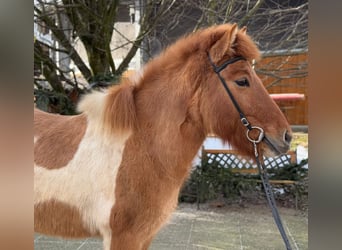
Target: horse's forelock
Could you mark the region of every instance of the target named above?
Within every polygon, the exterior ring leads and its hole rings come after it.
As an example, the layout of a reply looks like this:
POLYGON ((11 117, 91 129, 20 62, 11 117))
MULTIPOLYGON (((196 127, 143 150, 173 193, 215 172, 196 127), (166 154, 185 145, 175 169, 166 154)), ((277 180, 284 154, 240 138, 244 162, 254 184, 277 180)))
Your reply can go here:
POLYGON ((260 53, 260 52, 256 45, 251 38, 251 37, 246 34, 245 34, 242 32, 238 32, 237 35, 235 43, 233 46, 234 47, 235 55, 239 56, 243 56, 245 58, 249 61, 254 60, 259 60, 261 56, 260 53))
POLYGON ((246 34, 246 28, 238 29, 236 24, 226 24, 220 25, 207 30, 208 32, 213 34, 210 37, 209 47, 207 48, 208 52, 212 53, 213 61, 217 63, 222 60, 226 60, 233 57, 242 56, 249 61, 253 60, 253 59, 257 60, 260 58, 260 54, 259 50, 254 42, 250 36, 246 34))

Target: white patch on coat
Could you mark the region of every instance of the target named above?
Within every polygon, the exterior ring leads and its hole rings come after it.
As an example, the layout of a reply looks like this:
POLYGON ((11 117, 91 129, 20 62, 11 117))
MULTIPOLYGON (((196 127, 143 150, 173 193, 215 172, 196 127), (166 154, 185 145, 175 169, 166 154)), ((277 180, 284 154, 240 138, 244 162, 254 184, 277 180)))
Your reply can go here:
MULTIPOLYGON (((35 165, 34 170, 34 200, 35 204, 49 201, 53 199, 57 201, 66 203, 78 209, 84 222, 84 227, 92 233, 99 231, 104 238, 104 244, 110 244, 111 233, 109 223, 110 213, 112 208, 115 203, 115 192, 116 178, 122 158, 122 154, 126 141, 131 134, 119 135, 112 135, 111 138, 104 138, 103 133, 100 133, 100 117, 95 117, 101 114, 97 108, 101 107, 101 103, 94 103, 93 108, 86 113, 92 120, 88 120, 87 129, 73 158, 66 166, 58 169, 49 169, 35 165)), ((101 97, 98 93, 91 97, 101 97)), ((89 100, 86 100, 86 104, 90 104, 89 100)), ((101 98, 102 103, 105 98, 101 98)))
MULTIPOLYGON (((104 92, 94 91, 92 93, 88 94, 83 98, 82 98, 77 107, 78 112, 82 112, 87 115, 88 121, 91 121, 91 125, 94 133, 98 133, 99 134, 103 133, 104 130, 103 125, 103 112, 105 105, 105 100, 108 92, 104 92)), ((107 139, 107 136, 103 137, 107 139)))

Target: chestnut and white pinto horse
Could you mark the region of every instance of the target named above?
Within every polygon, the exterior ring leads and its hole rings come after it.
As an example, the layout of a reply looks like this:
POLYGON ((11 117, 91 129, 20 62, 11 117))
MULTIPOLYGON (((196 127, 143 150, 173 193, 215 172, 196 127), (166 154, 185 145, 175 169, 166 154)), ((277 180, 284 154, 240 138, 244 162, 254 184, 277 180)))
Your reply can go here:
POLYGON ((62 116, 35 110, 34 185, 34 230, 43 234, 73 238, 98 236, 103 238, 104 250, 136 250, 147 249, 156 233, 167 220, 177 205, 178 193, 191 168, 191 163, 208 133, 212 133, 227 141, 245 155, 253 156, 253 147, 245 136, 246 129, 240 122, 238 113, 225 92, 208 59, 209 53, 213 62, 218 65, 229 59, 239 56, 246 58, 230 65, 220 72, 252 125, 262 127, 269 140, 274 144, 271 148, 263 142, 258 145, 260 152, 271 156, 278 152, 286 152, 289 146, 290 130, 288 123, 279 108, 269 96, 249 62, 259 57, 258 49, 246 32, 246 28, 240 29, 235 25, 225 24, 206 29, 182 38, 146 65, 141 76, 135 80, 128 80, 103 92, 94 92, 84 97, 78 107, 81 114, 74 116, 62 116))

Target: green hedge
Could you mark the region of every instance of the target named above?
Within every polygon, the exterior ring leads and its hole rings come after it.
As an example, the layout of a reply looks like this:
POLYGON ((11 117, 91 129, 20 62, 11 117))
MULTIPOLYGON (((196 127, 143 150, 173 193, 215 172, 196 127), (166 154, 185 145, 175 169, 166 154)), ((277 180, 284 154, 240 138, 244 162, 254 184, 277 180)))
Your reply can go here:
MULTIPOLYGON (((233 173, 230 168, 222 167, 217 161, 210 164, 206 163, 201 166, 196 166, 193 170, 189 178, 182 189, 178 200, 182 202, 198 203, 202 203, 214 200, 219 198, 224 200, 228 203, 235 202, 240 202, 245 199, 248 202, 259 202, 266 199, 264 195, 262 185, 259 181, 261 176, 257 175, 233 173)), ((281 205, 293 207, 301 209, 306 208, 307 204, 308 190, 308 169, 303 166, 307 164, 308 160, 304 160, 299 164, 293 164, 280 167, 276 167, 269 169, 268 173, 270 179, 279 180, 293 180, 296 184, 282 184, 272 185, 276 199, 281 205)))

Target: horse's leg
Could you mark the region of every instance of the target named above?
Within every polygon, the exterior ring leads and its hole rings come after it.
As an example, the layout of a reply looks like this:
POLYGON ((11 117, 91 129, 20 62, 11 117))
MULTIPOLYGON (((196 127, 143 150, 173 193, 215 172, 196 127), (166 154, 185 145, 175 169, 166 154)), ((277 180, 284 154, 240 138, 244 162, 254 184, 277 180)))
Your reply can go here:
POLYGON ((142 242, 145 240, 135 235, 130 234, 132 233, 127 232, 126 233, 122 233, 119 235, 112 235, 111 240, 110 250, 142 250, 142 242))
MULTIPOLYGON (((113 233, 111 237, 111 239, 110 250, 148 250, 149 247, 155 235, 148 234, 144 233, 132 233, 128 231, 124 231, 126 232, 121 232, 120 235, 113 233)), ((105 250, 107 250, 106 247, 105 250)))
POLYGON ((103 238, 103 249, 106 250, 110 250, 111 248, 111 234, 106 234, 102 236, 103 238))
POLYGON ((153 237, 148 238, 143 244, 142 249, 143 250, 148 250, 149 246, 150 246, 153 239, 153 237))
POLYGON ((112 227, 112 231, 110 241, 111 241, 109 250, 147 250, 149 247, 157 231, 157 228, 155 224, 155 218, 148 220, 145 216, 144 223, 134 223, 137 221, 141 222, 143 220, 137 216, 133 223, 126 219, 130 216, 126 215, 121 217, 121 220, 116 220, 117 224, 112 227), (119 226, 124 225, 126 226, 119 226))

